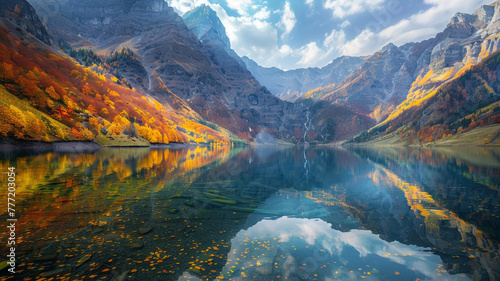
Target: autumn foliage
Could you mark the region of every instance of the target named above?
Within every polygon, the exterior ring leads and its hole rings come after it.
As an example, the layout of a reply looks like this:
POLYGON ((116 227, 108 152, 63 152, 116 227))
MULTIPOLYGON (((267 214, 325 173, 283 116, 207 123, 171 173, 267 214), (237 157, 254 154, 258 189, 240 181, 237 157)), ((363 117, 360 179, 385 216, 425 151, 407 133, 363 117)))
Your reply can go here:
POLYGON ((387 121, 365 133, 359 135, 352 141, 359 142, 367 141, 379 137, 395 135, 402 141, 420 144, 434 142, 451 136, 455 134, 471 130, 477 127, 496 123, 500 123, 500 80, 496 78, 500 67, 500 52, 496 52, 480 63, 463 71, 460 76, 438 88, 434 94, 418 103, 399 112, 397 117, 387 121))
MULTIPOLYGON (((194 122, 168 111, 153 98, 128 87, 119 85, 118 79, 107 72, 97 73, 69 59, 48 50, 42 51, 35 46, 26 46, 4 28, 0 26, 0 136, 29 140, 91 140, 101 137, 141 137, 152 143, 182 143, 190 141, 217 144, 226 144, 230 142, 215 130, 194 122)), ((109 62, 122 58, 130 59, 131 55, 123 51, 114 54, 109 62)))

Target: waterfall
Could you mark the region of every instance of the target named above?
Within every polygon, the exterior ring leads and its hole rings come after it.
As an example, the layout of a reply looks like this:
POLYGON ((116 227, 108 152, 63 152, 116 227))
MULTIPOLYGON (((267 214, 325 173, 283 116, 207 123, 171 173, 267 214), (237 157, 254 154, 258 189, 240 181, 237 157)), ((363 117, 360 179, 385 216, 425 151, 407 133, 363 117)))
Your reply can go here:
POLYGON ((304 125, 306 129, 304 133, 304 142, 307 147, 308 143, 306 140, 306 136, 309 129, 309 127, 310 123, 308 126, 309 120, 310 122, 309 115, 309 111, 307 111, 306 116, 307 119, 305 123, 304 124, 304 125))

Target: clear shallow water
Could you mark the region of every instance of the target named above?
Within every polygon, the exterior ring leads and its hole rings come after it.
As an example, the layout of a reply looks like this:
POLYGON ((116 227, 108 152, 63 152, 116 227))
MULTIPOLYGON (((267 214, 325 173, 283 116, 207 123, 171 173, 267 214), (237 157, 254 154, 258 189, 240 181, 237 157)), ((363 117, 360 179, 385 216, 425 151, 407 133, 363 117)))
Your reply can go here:
MULTIPOLYGON (((16 254, 18 258, 15 276, 2 269, 0 279, 105 280, 360 280, 492 280, 500 278, 499 242, 500 238, 500 150, 358 149, 349 150, 319 147, 258 147, 229 149, 195 148, 178 150, 130 149, 107 149, 86 153, 51 152, 35 154, 20 151, 0 153, 0 169, 5 172, 10 165, 16 167, 17 175, 16 209, 18 221, 16 254)), ((6 221, 6 199, 0 202, 0 220, 6 221)), ((5 231, 0 238, 5 242, 8 235, 5 231)))

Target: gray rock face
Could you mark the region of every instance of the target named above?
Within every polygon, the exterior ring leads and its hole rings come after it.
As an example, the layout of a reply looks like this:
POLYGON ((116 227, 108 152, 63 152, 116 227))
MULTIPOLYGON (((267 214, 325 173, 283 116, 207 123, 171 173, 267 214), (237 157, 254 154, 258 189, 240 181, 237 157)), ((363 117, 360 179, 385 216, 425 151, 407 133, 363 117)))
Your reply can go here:
MULTIPOLYGON (((491 21, 493 17, 495 9, 495 6, 483 5, 474 12, 473 15, 477 16, 479 21, 480 21, 483 23, 487 23, 491 21)), ((482 28, 481 26, 477 26, 478 28, 482 28)))
POLYGON ((0 16, 4 17, 15 24, 22 28, 46 44, 50 45, 50 38, 45 27, 40 20, 34 8, 25 0, 0 0, 0 16))
POLYGON ((217 16, 215 12, 210 7, 203 4, 195 9, 186 13, 183 17, 184 21, 188 27, 195 35, 200 41, 212 41, 216 42, 217 41, 223 44, 224 48, 230 48, 230 41, 226 34, 225 28, 220 20, 217 16))
POLYGON ((215 11, 214 11, 208 6, 202 4, 202 5, 187 13, 182 17, 187 26, 203 44, 214 44, 221 43, 226 53, 238 62, 240 66, 246 69, 246 66, 242 59, 237 55, 235 51, 231 49, 230 41, 228 37, 224 26, 218 17, 215 11))
POLYGON ((97 44, 105 44, 117 37, 132 36, 138 36, 145 32, 154 30, 156 25, 162 25, 163 18, 171 16, 175 13, 164 1, 146 0, 142 1, 136 0, 126 0, 104 1, 96 5, 95 1, 89 0, 84 1, 67 1, 59 10, 60 15, 74 23, 73 28, 78 28, 72 32, 84 38, 90 39, 97 44), (133 18, 126 17, 133 14, 133 18))
POLYGON ((472 14, 457 13, 450 21, 445 30, 437 35, 432 46, 432 52, 430 66, 434 71, 449 67, 462 65, 468 62, 477 63, 482 60, 485 53, 481 54, 481 48, 485 48, 490 55, 496 48, 494 49, 496 38, 487 38, 492 35, 496 35, 500 30, 500 2, 497 1, 490 5, 484 5, 480 7, 472 14))

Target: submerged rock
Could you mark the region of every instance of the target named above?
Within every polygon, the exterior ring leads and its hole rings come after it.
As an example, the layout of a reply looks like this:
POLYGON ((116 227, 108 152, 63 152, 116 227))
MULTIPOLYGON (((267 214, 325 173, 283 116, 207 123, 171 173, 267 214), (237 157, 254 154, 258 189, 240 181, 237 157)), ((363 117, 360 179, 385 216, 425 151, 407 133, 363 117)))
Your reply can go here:
POLYGON ((136 243, 132 243, 124 246, 125 249, 133 250, 137 250, 143 248, 144 244, 141 242, 134 242, 136 243))
POLYGON ((138 233, 144 235, 142 234, 146 234, 150 232, 153 228, 153 226, 147 226, 138 230, 138 233))
POLYGON ((75 266, 77 268, 86 262, 91 258, 93 254, 87 254, 83 256, 77 261, 77 262, 75 266))

